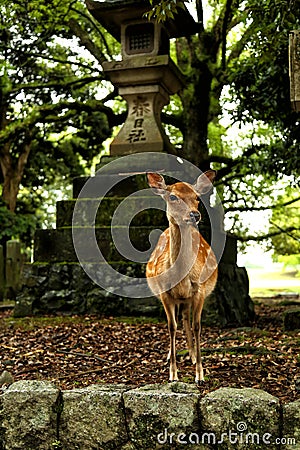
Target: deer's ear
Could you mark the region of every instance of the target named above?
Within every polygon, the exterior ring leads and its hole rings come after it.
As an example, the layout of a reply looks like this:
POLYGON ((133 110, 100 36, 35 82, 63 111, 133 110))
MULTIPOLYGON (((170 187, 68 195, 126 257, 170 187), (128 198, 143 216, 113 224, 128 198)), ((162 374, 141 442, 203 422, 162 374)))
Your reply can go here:
POLYGON ((158 195, 162 195, 165 194, 165 191, 167 187, 164 180, 163 176, 157 173, 147 173, 147 177, 149 186, 152 188, 154 193, 158 195))
POLYGON ((202 195, 207 193, 212 189, 212 185, 216 177, 216 171, 212 170, 205 171, 207 172, 201 174, 196 181, 196 182, 193 187, 199 195, 202 195))

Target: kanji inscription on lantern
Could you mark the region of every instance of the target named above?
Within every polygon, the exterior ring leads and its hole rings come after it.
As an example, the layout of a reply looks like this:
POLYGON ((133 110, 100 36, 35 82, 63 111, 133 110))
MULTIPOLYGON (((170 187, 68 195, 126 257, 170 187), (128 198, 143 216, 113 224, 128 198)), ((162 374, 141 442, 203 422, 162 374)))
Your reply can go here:
POLYGON ((131 143, 146 141, 146 135, 144 127, 144 117, 147 113, 151 113, 150 103, 148 101, 146 97, 142 97, 138 96, 137 98, 132 101, 133 105, 131 115, 135 116, 134 124, 132 129, 131 129, 129 134, 127 140, 131 143))
POLYGON ((128 138, 126 139, 131 143, 145 141, 146 141, 145 133, 143 129, 138 127, 134 127, 129 134, 128 138))
POLYGON ((148 102, 146 97, 143 97, 139 96, 134 100, 133 101, 133 106, 131 115, 132 114, 133 114, 137 116, 144 116, 144 114, 152 112, 151 111, 149 102, 148 102))

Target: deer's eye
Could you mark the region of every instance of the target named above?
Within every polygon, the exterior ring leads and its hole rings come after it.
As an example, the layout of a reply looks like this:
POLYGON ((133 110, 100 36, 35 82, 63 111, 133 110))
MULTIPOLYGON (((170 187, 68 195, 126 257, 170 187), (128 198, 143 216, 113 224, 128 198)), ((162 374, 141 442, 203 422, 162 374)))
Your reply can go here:
POLYGON ((174 201, 178 200, 178 197, 175 195, 171 194, 169 197, 170 201, 174 201))

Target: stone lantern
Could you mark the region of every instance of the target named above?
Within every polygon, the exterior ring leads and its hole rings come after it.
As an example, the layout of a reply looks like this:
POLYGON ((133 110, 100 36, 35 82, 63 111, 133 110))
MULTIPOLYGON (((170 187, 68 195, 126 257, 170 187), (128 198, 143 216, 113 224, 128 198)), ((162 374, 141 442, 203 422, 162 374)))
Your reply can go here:
POLYGON ((168 21, 164 24, 149 20, 143 16, 151 7, 149 1, 138 0, 112 0, 104 2, 85 0, 90 13, 121 43, 121 49, 122 61, 103 62, 103 68, 114 85, 118 87, 120 95, 127 101, 128 113, 125 123, 111 144, 110 149, 111 155, 121 155, 140 152, 167 151, 174 154, 174 150, 162 127, 160 118, 163 107, 170 102, 170 95, 177 93, 184 85, 183 76, 169 55, 169 43, 171 38, 190 35, 196 33, 197 25, 186 9, 182 10, 180 14, 173 20, 168 21))

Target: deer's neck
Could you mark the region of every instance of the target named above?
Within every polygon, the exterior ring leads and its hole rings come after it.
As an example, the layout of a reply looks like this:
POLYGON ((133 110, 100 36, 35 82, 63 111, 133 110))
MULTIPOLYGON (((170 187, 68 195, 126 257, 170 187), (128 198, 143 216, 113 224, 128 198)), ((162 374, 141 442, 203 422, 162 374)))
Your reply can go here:
POLYGON ((186 225, 179 227, 178 225, 170 224, 170 261, 173 265, 179 256, 178 262, 183 265, 191 258, 195 250, 193 247, 193 237, 194 233, 199 234, 198 231, 191 226, 186 225))

